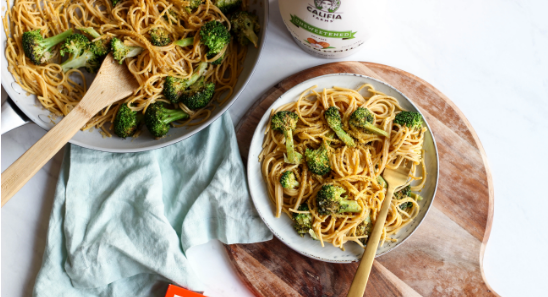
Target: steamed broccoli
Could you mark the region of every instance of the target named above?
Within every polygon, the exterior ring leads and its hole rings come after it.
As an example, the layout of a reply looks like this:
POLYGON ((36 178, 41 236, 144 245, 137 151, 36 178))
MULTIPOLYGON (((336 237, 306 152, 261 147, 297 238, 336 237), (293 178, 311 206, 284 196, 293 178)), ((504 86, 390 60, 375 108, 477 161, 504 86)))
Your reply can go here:
POLYGON ((181 96, 180 101, 187 106, 190 110, 196 110, 207 106, 213 97, 215 90, 215 84, 211 82, 205 82, 205 79, 202 75, 194 84, 190 85, 187 89, 183 91, 181 96))
POLYGON ((174 44, 180 46, 180 47, 184 47, 188 46, 193 45, 194 41, 194 37, 188 37, 174 42, 174 44))
MULTIPOLYGON (((297 233, 302 237, 306 234, 311 230, 312 230, 312 225, 313 219, 311 214, 309 213, 293 213, 293 221, 294 219, 295 223, 293 226, 297 233)), ((308 205, 307 204, 303 204, 297 209, 300 211, 309 211, 308 205)))
MULTIPOLYGON (((367 216, 356 228, 355 232, 355 236, 367 236, 371 233, 372 229, 371 220, 370 221, 370 216, 367 216)), ((360 238, 359 241, 363 243, 364 245, 368 242, 367 241, 368 238, 360 238)))
POLYGON ((243 11, 239 11, 231 16, 230 20, 232 27, 232 31, 237 37, 239 43, 243 46, 247 46, 251 42, 256 49, 258 46, 258 38, 257 34, 260 32, 260 27, 257 16, 248 12, 243 11))
POLYGON ((351 136, 350 136, 343 130, 342 125, 342 120, 339 111, 336 107, 329 107, 325 112, 324 116, 329 126, 346 145, 350 147, 354 147, 355 143, 351 136))
MULTIPOLYGON (((110 40, 106 38, 102 38, 93 42, 92 43, 94 46, 98 55, 104 57, 110 52, 110 40)), ((79 27, 75 29, 77 29, 88 34, 89 35, 94 39, 101 37, 101 36, 94 28, 90 27, 79 27)))
POLYGON ((359 128, 367 130, 368 132, 376 134, 382 136, 388 136, 387 132, 379 128, 374 125, 374 115, 369 109, 362 107, 358 107, 352 114, 349 120, 349 124, 355 127, 355 128, 359 128))
MULTIPOLYGON (((201 27, 200 32, 201 41, 208 49, 207 55, 208 59, 210 59, 217 55, 220 52, 229 44, 230 40, 230 34, 227 28, 219 21, 214 20, 208 22, 201 27)), ((219 64, 219 59, 222 61, 223 56, 217 60, 213 62, 219 64)))
POLYGON ((299 118, 297 114, 293 112, 285 111, 280 111, 273 115, 271 119, 271 129, 277 131, 282 132, 284 135, 286 143, 287 155, 287 161, 292 164, 298 164, 302 156, 294 150, 293 132, 296 128, 297 123, 299 118))
POLYGON ((130 137, 134 135, 138 130, 142 122, 144 115, 140 112, 136 112, 130 109, 127 104, 123 104, 119 109, 116 115, 113 125, 114 129, 114 133, 118 136, 122 138, 130 137))
POLYGON ((69 29, 64 32, 54 36, 44 39, 41 34, 40 29, 34 30, 23 33, 22 40, 22 44, 25 55, 31 60, 34 64, 39 65, 46 62, 51 56, 51 49, 56 45, 62 42, 72 34, 74 30, 69 29))
MULTIPOLYGON (((394 198, 399 200, 404 199, 404 198, 409 196, 411 192, 410 187, 409 185, 394 193, 394 198)), ((400 204, 400 208, 403 210, 408 209, 406 208, 412 207, 412 202, 407 202, 400 204)))
POLYGON ((136 46, 128 46, 124 44, 121 40, 115 37, 111 39, 111 47, 113 54, 114 59, 119 62, 119 65, 123 63, 124 59, 137 56, 138 55, 144 50, 142 47, 136 46))
POLYGON ((188 87, 188 80, 170 76, 167 76, 165 80, 164 85, 163 93, 166 98, 167 99, 173 103, 178 103, 183 91, 188 87))
POLYGON ((184 79, 168 76, 165 81, 163 93, 165 97, 173 103, 183 102, 189 109, 198 109, 207 105, 213 97, 215 87, 214 83, 206 83, 203 75, 207 69, 208 63, 206 62, 201 62, 190 78, 184 79))
POLYGON ((152 135, 158 138, 165 136, 168 132, 170 128, 170 123, 174 121, 183 120, 189 119, 189 115, 182 110, 178 109, 169 109, 165 108, 163 102, 157 102, 152 104, 147 108, 144 119, 146 126, 152 135))
MULTIPOLYGON (((190 46, 194 44, 194 37, 188 37, 174 42, 174 44, 179 46, 182 47, 190 46)), ((225 52, 221 57, 211 63, 211 64, 216 65, 221 64, 226 54, 225 52)), ((209 54, 208 53, 207 58, 210 59, 217 55, 216 53, 214 54, 209 54)))
POLYGON ((401 111, 401 112, 397 114, 393 122, 402 126, 406 126, 411 129, 420 129, 422 126, 422 117, 420 113, 419 112, 405 111, 401 111))
POLYGON ((283 188, 292 189, 293 189, 299 186, 299 183, 296 178, 294 172, 290 171, 287 171, 283 172, 280 178, 280 182, 283 188))
POLYGON ((171 41, 168 30, 162 27, 157 27, 152 29, 151 29, 149 33, 150 34, 151 42, 154 46, 164 46, 168 45, 171 41))
MULTIPOLYGON (((222 54, 221 57, 217 58, 215 61, 209 62, 214 65, 219 65, 223 62, 225 55, 226 57, 226 52, 222 54)), ((214 54, 212 55, 208 55, 207 58, 210 59, 216 56, 218 54, 214 54)))
POLYGON ((169 9, 166 14, 163 15, 163 18, 171 24, 175 24, 179 23, 179 17, 176 11, 172 9, 169 9))
POLYGON ((410 187, 410 185, 407 186, 394 193, 394 197, 397 199, 402 199, 409 196, 411 192, 410 187))
POLYGON ((88 39, 84 35, 78 34, 73 34, 66 39, 62 45, 60 51, 61 56, 64 56, 68 54, 68 59, 60 65, 65 73, 66 72, 71 69, 75 69, 85 67, 88 72, 93 73, 97 71, 100 68, 102 60, 105 54, 101 49, 97 49, 93 43, 90 43, 88 39))
POLYGON ((89 35, 94 39, 100 37, 101 35, 92 27, 77 27, 76 29, 88 34, 89 35))
POLYGON ((221 11, 225 15, 231 12, 236 10, 242 6, 242 0, 213 0, 214 3, 221 11))
POLYGON ((68 54, 72 54, 77 56, 79 55, 85 50, 89 47, 90 43, 88 39, 84 35, 80 34, 73 34, 67 38, 61 45, 60 50, 60 56, 64 56, 68 54))
POLYGON ((329 157, 328 144, 325 140, 320 147, 315 150, 311 150, 307 148, 305 152, 305 158, 308 169, 313 173, 319 175, 323 175, 328 174, 331 170, 329 157))
POLYGON ((361 206, 354 200, 349 200, 339 197, 346 192, 343 188, 337 186, 331 185, 324 185, 320 190, 317 195, 316 201, 318 209, 318 213, 322 215, 330 215, 335 213, 354 212, 361 212, 361 206))
MULTIPOLYGON (((405 187, 394 193, 394 198, 400 200, 405 198, 408 197, 415 199, 417 201, 419 201, 423 199, 421 196, 415 193, 411 192, 411 186, 409 185, 405 187)), ((400 204, 400 209, 404 210, 413 206, 413 202, 407 202, 400 204)))
POLYGON ((187 0, 188 4, 185 8, 189 13, 193 10, 199 7, 202 1, 200 0, 187 0))

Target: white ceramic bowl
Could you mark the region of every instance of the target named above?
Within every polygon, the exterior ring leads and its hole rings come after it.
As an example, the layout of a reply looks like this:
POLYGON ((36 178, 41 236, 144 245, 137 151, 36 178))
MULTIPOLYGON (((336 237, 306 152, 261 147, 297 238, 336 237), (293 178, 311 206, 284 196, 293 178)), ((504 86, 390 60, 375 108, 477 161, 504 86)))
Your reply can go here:
MULTIPOLYGON (((279 219, 274 216, 274 207, 269 198, 267 189, 261 173, 261 165, 257 159, 261 152, 265 129, 269 119, 270 111, 282 105, 296 100, 301 93, 313 85, 318 85, 318 89, 328 88, 336 86, 354 89, 366 83, 370 83, 378 90, 388 95, 396 98, 404 109, 412 111, 419 111, 415 105, 404 95, 393 87, 376 79, 356 74, 331 74, 314 78, 299 84, 290 89, 272 104, 259 123, 255 131, 251 142, 247 169, 249 189, 254 203, 260 216, 274 235, 291 248, 304 255, 317 260, 336 263, 347 263, 358 261, 363 253, 363 249, 357 244, 350 242, 345 245, 345 252, 329 243, 325 243, 325 247, 321 247, 320 242, 312 240, 309 236, 301 237, 294 231, 292 220, 283 213, 279 219)), ((426 152, 425 159, 428 175, 425 188, 420 192, 424 199, 419 202, 420 212, 413 222, 401 230, 395 237, 398 242, 387 242, 377 250, 377 256, 387 253, 403 243, 416 229, 424 218, 433 202, 437 186, 438 176, 438 158, 436 144, 425 118, 428 129, 425 138, 424 148, 426 152)))
MULTIPOLYGON (((116 137, 105 138, 96 130, 91 132, 87 131, 79 131, 69 142, 87 148, 112 152, 136 152, 160 148, 180 141, 189 137, 205 128, 223 114, 234 103, 245 87, 253 73, 258 62, 265 42, 268 22, 269 1, 264 0, 250 2, 249 10, 257 13, 261 27, 260 39, 258 48, 249 47, 243 70, 240 75, 231 98, 221 106, 215 109, 208 120, 196 126, 187 126, 179 128, 172 128, 166 137, 156 141, 145 128, 140 137, 123 139, 116 137)), ((1 58, 1 80, 2 85, 12 100, 29 119, 46 130, 52 129, 53 125, 49 117, 50 112, 43 108, 34 95, 27 96, 25 91, 17 84, 8 69, 8 63, 5 55, 6 37, 4 30, 0 30, 1 58)), ((1 0, 0 5, 3 17, 7 8, 7 0, 1 0)), ((89 85, 94 76, 88 75, 86 79, 89 85)))

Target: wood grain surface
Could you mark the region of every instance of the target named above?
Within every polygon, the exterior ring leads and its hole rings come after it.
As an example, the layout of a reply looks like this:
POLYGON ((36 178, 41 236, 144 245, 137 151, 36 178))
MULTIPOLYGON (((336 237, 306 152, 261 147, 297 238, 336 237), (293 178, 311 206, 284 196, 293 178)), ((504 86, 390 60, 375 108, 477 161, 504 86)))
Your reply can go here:
MULTIPOLYGON (((274 101, 293 86, 316 76, 334 73, 358 73, 379 79, 397 88, 415 103, 426 118, 436 139, 439 153, 439 185, 434 203, 427 216, 413 235, 397 249, 376 259, 364 296, 498 296, 486 283, 482 267, 484 249, 490 233, 493 214, 493 188, 491 175, 483 148, 475 132, 460 110, 444 95, 427 82, 407 72, 385 65, 363 62, 336 62, 308 69, 287 78, 266 92, 249 110, 237 127, 237 135, 242 159, 246 161, 252 135, 260 119, 274 101)), ((256 296, 346 296, 358 263, 334 264, 321 262, 302 256, 275 238, 265 243, 227 245, 226 249, 230 259, 241 279, 256 296)))

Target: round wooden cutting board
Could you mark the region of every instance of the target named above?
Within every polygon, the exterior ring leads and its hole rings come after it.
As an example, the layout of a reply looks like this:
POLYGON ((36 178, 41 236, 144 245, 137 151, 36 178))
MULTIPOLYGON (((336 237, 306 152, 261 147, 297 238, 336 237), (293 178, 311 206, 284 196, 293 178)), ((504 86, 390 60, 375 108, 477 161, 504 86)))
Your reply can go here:
MULTIPOLYGON (((376 259, 366 290, 366 296, 498 296, 485 281, 482 266, 484 249, 489 236, 493 214, 493 188, 491 176, 484 150, 472 127, 459 109, 444 95, 422 79, 401 70, 385 65, 362 62, 337 62, 314 67, 288 77, 265 93, 249 110, 237 127, 237 135, 242 159, 246 161, 252 135, 260 119, 271 104, 285 92, 297 84, 314 77, 334 73, 357 73, 379 79, 393 86, 402 92, 418 106, 432 128, 439 151, 439 186, 433 206, 422 223, 413 235, 397 249, 376 259)), ((255 295, 267 297, 294 296, 346 296, 358 263, 334 264, 321 262, 302 256, 275 238, 265 243, 227 245, 226 249, 230 259, 241 279, 255 295)))

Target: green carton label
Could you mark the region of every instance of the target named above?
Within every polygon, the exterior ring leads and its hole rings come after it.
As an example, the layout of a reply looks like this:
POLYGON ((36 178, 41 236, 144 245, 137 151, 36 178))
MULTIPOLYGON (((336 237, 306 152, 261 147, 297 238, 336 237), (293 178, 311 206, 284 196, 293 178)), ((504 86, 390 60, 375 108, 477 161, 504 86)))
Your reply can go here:
POLYGON ((324 30, 309 24, 298 17, 294 15, 291 15, 291 21, 294 25, 312 33, 323 37, 332 38, 342 38, 343 40, 348 39, 352 39, 356 37, 354 35, 358 32, 346 31, 332 31, 324 30))

